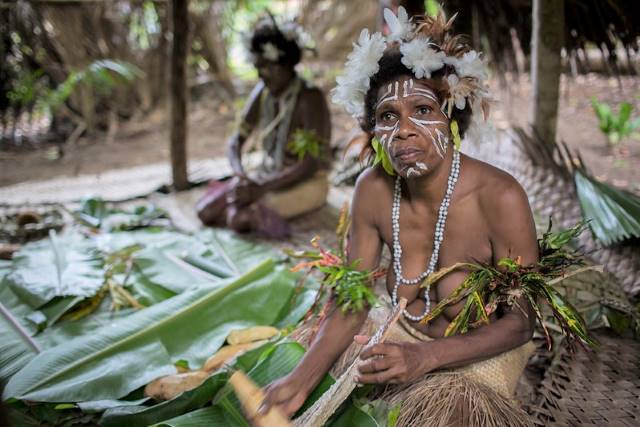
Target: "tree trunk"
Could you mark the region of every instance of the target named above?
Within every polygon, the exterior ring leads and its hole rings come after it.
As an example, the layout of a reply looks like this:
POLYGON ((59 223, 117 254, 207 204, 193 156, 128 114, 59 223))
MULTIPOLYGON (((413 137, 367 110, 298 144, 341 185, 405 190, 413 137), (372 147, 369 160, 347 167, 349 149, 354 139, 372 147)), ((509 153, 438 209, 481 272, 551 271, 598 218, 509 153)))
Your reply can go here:
POLYGON ((189 36, 188 0, 171 0, 172 42, 170 84, 170 129, 171 146, 170 148, 173 182, 175 190, 179 191, 188 189, 189 185, 188 179, 186 150, 187 138, 187 57, 189 46, 188 40, 189 36))
POLYGON ((564 0, 533 0, 533 9, 532 51, 531 72, 533 100, 531 122, 534 132, 545 142, 551 144, 555 139, 556 134, 560 76, 562 71, 561 56, 561 50, 564 39, 564 0))

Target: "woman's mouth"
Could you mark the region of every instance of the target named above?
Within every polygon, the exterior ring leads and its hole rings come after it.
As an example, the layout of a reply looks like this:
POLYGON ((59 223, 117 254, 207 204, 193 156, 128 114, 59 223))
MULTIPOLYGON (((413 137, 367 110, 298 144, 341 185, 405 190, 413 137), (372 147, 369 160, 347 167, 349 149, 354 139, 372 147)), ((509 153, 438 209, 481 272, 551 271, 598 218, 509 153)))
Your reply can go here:
POLYGON ((405 147, 407 148, 402 148, 398 150, 394 153, 394 158, 403 163, 408 163, 415 162, 423 155, 423 151, 415 148, 409 147, 405 147))

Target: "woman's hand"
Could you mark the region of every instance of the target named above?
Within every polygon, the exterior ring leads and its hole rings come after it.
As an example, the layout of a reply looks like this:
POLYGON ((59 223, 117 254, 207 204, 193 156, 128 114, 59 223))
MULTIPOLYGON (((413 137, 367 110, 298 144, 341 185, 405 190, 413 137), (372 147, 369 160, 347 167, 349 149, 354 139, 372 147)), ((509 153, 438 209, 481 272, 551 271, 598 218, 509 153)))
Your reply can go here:
POLYGON ((230 186, 231 187, 227 197, 227 203, 242 207, 249 205, 258 199, 262 193, 260 185, 246 177, 234 177, 230 186))
MULTIPOLYGON (((365 384, 396 384, 409 382, 433 370, 438 368, 436 359, 430 351, 428 342, 416 343, 387 343, 377 344, 363 351, 360 356, 359 374, 356 378, 357 382, 365 384)), ((358 335, 353 338, 359 344, 363 345, 369 342, 369 336, 358 335)))
POLYGON ((267 413, 271 407, 278 406, 283 413, 290 419, 305 402, 310 392, 304 385, 304 381, 300 381, 288 375, 270 384, 265 387, 265 398, 259 412, 263 414, 267 413))

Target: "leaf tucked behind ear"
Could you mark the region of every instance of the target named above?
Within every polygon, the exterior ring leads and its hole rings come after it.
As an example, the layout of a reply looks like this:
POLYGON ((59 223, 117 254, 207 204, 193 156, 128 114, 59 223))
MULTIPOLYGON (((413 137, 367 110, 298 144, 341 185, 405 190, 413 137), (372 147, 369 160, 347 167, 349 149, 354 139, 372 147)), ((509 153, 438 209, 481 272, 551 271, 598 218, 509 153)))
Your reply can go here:
POLYGON ((454 141, 454 145, 456 150, 460 150, 461 144, 461 140, 459 132, 459 128, 458 124, 456 120, 452 120, 450 125, 451 129, 452 136, 454 141))
POLYGON ((375 166, 380 163, 382 163, 382 166, 386 173, 394 177, 395 173, 391 161, 388 156, 379 140, 377 138, 373 138, 372 142, 372 146, 376 154, 373 164, 375 166))

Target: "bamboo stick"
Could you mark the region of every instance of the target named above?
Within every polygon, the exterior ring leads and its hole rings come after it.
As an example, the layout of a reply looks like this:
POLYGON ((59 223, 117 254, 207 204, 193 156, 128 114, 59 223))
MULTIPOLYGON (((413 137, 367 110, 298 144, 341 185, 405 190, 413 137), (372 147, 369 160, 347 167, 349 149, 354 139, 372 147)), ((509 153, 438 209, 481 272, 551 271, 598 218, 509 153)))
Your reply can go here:
MULTIPOLYGON (((350 366, 322 396, 318 399, 314 405, 293 422, 295 427, 322 427, 330 417, 351 393, 356 385, 354 378, 358 374, 359 357, 357 357, 350 366)), ((407 301, 405 298, 401 298, 398 304, 392 311, 384 323, 371 338, 369 342, 361 351, 369 348, 376 344, 383 343, 390 329, 397 321, 406 307, 407 301)))

